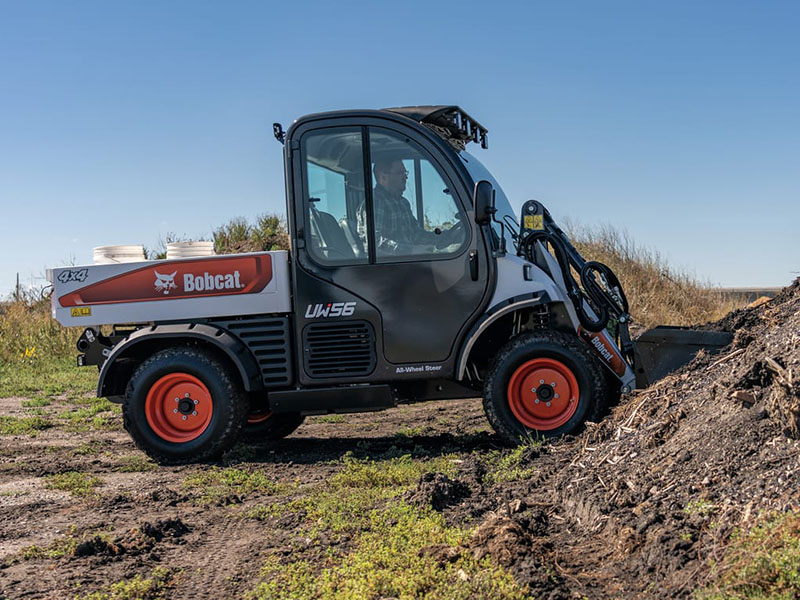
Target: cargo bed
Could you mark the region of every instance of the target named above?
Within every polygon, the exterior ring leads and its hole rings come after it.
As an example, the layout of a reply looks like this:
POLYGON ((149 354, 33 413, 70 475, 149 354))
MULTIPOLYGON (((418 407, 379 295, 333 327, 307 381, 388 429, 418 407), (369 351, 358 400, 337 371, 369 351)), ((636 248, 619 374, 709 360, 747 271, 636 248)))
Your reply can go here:
POLYGON ((66 267, 47 270, 47 275, 54 288, 51 301, 53 317, 64 326, 82 326, 125 323, 144 323, 239 315, 291 312, 288 253, 284 251, 267 252, 180 259, 66 267))

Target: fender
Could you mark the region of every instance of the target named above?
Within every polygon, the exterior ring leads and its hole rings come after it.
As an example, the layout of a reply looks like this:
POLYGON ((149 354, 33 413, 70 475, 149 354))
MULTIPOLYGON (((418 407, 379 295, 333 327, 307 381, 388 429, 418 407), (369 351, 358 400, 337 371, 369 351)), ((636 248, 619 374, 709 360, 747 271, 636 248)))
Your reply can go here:
POLYGON ((491 307, 481 319, 472 327, 463 344, 457 361, 456 380, 461 381, 465 374, 468 358, 475 343, 485 330, 495 321, 501 317, 521 309, 537 305, 551 303, 548 293, 544 291, 539 292, 512 297, 491 307))
POLYGON ((247 347, 236 337, 223 329, 209 324, 183 323, 177 324, 151 326, 136 330, 116 345, 102 365, 98 381, 97 396, 104 397, 121 394, 120 390, 112 388, 115 370, 119 360, 135 354, 137 349, 141 349, 143 344, 155 342, 159 345, 168 345, 169 341, 184 341, 195 340, 209 343, 224 353, 237 368, 242 380, 244 388, 247 392, 263 389, 260 370, 257 362, 247 347))

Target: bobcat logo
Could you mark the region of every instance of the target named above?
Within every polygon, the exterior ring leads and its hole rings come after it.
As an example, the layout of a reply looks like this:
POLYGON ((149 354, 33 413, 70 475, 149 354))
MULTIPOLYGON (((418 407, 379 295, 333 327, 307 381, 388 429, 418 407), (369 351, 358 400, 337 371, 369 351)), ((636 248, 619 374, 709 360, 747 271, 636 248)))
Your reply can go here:
POLYGON ((167 275, 163 275, 154 270, 156 278, 155 283, 155 291, 168 295, 170 290, 177 288, 174 279, 178 271, 175 271, 171 274, 167 275))

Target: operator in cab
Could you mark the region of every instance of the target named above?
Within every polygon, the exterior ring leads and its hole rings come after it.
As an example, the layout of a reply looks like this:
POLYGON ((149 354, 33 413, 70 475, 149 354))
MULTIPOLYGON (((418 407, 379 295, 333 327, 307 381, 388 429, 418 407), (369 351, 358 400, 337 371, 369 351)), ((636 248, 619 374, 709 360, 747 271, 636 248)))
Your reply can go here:
MULTIPOLYGON (((401 159, 377 159, 374 164, 373 171, 376 183, 373 193, 373 200, 376 252, 378 256, 395 255, 413 255, 425 253, 435 253, 441 248, 463 241, 464 232, 460 224, 446 231, 426 231, 412 212, 409 200, 404 197, 408 176, 408 172, 401 159)), ((366 242, 367 236, 367 219, 366 206, 362 203, 358 211, 357 220, 358 235, 366 242)))

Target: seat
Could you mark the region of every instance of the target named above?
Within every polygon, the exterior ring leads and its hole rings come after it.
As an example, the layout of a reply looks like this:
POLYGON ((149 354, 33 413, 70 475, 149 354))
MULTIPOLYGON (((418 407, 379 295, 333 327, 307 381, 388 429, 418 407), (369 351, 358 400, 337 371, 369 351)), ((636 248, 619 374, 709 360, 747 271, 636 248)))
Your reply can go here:
POLYGON ((348 242, 352 248, 356 257, 359 258, 365 256, 365 253, 361 238, 358 233, 356 223, 351 219, 345 218, 339 219, 339 224, 348 242))
POLYGON ((322 257, 332 261, 347 261, 355 258, 355 253, 346 236, 334 217, 330 214, 319 210, 312 206, 310 210, 310 217, 312 232, 312 241, 316 241, 317 250, 322 257))

